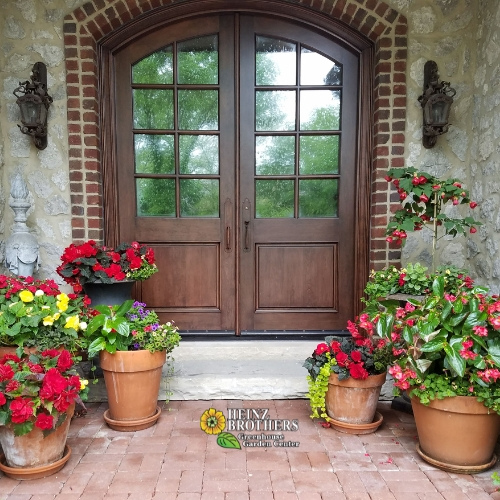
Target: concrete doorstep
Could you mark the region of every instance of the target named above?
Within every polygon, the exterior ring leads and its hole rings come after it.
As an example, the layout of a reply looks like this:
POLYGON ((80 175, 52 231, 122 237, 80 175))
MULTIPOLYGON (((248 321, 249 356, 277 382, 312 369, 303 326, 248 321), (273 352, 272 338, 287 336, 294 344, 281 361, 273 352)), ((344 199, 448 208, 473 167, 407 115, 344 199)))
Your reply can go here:
MULTIPOLYGON (((164 366, 159 396, 159 400, 210 400, 214 399, 227 400, 236 399, 247 400, 304 399, 308 389, 306 377, 308 373, 302 365, 318 344, 318 340, 277 340, 199 341, 183 340, 164 366)), ((103 380, 99 379, 96 385, 91 384, 89 402, 106 401, 106 394, 103 380)), ((392 400, 393 383, 389 380, 383 387, 380 400, 392 400)))

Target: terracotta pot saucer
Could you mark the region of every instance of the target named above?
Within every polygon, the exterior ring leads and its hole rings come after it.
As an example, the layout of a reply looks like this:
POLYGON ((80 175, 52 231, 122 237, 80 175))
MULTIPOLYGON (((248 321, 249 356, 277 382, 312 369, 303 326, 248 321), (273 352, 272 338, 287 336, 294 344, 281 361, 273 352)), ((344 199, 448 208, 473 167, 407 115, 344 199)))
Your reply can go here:
POLYGON ((368 424, 354 424, 341 421, 330 418, 328 420, 332 428, 341 432, 351 434, 366 434, 373 433, 382 424, 383 420, 383 416, 377 411, 374 418, 374 421, 368 424))
POLYGON ((497 457, 494 453, 491 461, 485 464, 477 465, 466 465, 462 466, 453 464, 448 464, 444 462, 439 461, 430 457, 424 453, 420 447, 420 443, 416 445, 416 450, 422 459, 434 466, 448 472, 464 474, 476 474, 484 471, 490 468, 497 462, 497 457))
POLYGON ((103 417, 105 421, 110 428, 114 430, 128 432, 132 432, 145 429, 155 424, 159 417, 161 413, 161 409, 158 405, 155 412, 153 415, 146 418, 133 420, 115 420, 109 417, 109 409, 105 411, 103 417))
POLYGON ((5 455, 1 452, 0 456, 0 470, 7 476, 13 479, 22 480, 28 480, 44 478, 57 472, 62 469, 71 456, 71 448, 66 444, 62 458, 57 461, 50 464, 36 467, 18 468, 20 467, 9 467, 6 463, 5 455))

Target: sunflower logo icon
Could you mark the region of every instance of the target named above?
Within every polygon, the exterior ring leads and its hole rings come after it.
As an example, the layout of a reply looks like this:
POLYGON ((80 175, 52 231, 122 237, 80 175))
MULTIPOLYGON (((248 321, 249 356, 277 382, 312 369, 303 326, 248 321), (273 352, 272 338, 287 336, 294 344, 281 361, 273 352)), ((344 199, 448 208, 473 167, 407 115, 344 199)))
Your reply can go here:
POLYGON ((217 444, 222 447, 225 448, 241 449, 241 446, 237 438, 232 434, 228 432, 223 432, 226 426, 226 419, 222 411, 220 411, 214 408, 210 408, 204 411, 200 419, 200 426, 201 430, 210 435, 217 435, 217 444))

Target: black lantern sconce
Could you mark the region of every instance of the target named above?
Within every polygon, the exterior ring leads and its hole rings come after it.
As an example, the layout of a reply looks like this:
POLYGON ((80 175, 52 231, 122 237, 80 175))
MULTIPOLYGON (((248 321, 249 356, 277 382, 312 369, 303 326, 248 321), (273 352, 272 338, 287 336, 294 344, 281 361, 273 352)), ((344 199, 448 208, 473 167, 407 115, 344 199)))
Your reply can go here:
POLYGON ((13 93, 17 98, 16 102, 20 107, 22 125, 18 125, 22 133, 32 136, 36 147, 42 150, 47 147, 47 118, 49 106, 54 101, 47 91, 47 72, 46 65, 41 62, 36 62, 32 68, 31 81, 19 82, 19 87, 15 89, 13 93))
POLYGON ((437 136, 446 133, 449 127, 448 121, 453 97, 456 93, 454 89, 450 87, 450 82, 443 81, 439 82, 438 68, 436 62, 432 61, 426 61, 424 68, 424 83, 423 94, 418 99, 423 109, 423 144, 425 148, 432 148, 436 144, 437 136))

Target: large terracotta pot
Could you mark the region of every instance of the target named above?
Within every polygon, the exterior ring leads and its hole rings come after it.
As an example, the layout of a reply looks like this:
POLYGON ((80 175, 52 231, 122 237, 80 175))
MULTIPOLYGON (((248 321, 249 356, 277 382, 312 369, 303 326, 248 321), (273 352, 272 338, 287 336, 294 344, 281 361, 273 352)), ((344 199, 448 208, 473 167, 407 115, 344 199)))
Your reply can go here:
POLYGON ((6 474, 17 479, 31 479, 43 477, 54 473, 61 469, 69 458, 71 451, 66 445, 69 427, 74 412, 75 404, 73 404, 67 409, 65 421, 54 431, 44 437, 43 431, 35 426, 27 435, 15 436, 13 429, 10 425, 0 427, 0 442, 3 452, 0 468, 6 474))
POLYGON ((350 377, 341 381, 336 373, 332 373, 329 378, 329 386, 325 398, 327 413, 330 417, 338 422, 356 425, 363 425, 372 424, 374 420, 381 389, 386 379, 386 373, 370 376, 366 379, 362 380, 350 377))
POLYGON ((132 291, 135 281, 131 280, 126 280, 124 281, 118 281, 111 283, 86 282, 83 286, 85 293, 91 300, 91 306, 102 305, 107 305, 109 306, 121 304, 127 300, 131 300, 132 291))
POLYGON ((101 350, 100 357, 100 364, 103 371, 108 397, 109 409, 104 416, 107 423, 113 429, 125 431, 134 431, 149 427, 155 423, 161 412, 157 404, 163 365, 166 360, 166 350, 152 353, 147 350, 137 351, 118 351, 112 354, 101 350))
POLYGON ((471 474, 486 470, 497 462, 493 451, 500 431, 500 416, 495 412, 487 408, 474 397, 460 396, 432 400, 429 405, 422 405, 418 398, 412 397, 411 402, 418 434, 419 442, 417 450, 422 458, 433 465, 448 471, 471 474))

